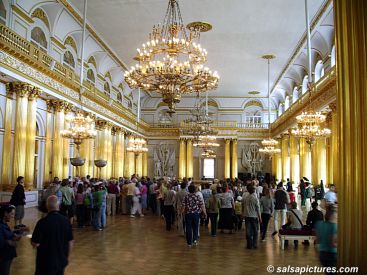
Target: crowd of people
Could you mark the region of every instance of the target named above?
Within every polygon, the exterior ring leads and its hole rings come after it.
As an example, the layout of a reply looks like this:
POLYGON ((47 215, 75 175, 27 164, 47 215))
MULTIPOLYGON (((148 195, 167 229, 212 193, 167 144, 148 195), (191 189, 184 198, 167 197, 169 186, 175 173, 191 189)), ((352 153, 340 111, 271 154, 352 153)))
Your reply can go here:
MULTIPOLYGON (((72 227, 76 216, 75 226, 82 227, 90 226, 99 231, 106 229, 106 216, 127 215, 133 218, 142 217, 147 213, 164 218, 166 231, 176 230, 181 236, 185 236, 188 247, 198 246, 201 226, 210 226, 210 236, 217 237, 217 231, 231 234, 242 229, 242 224, 245 223, 246 249, 257 249, 259 236, 265 242, 269 223, 273 216, 273 238, 281 229, 294 230, 308 229, 317 230, 321 263, 325 266, 336 266, 336 207, 337 199, 334 186, 325 194, 322 182, 314 188, 305 178, 301 179, 299 186, 301 209, 298 209, 298 196, 289 180, 284 184, 274 180, 267 182, 263 179, 250 179, 244 182, 237 179, 206 181, 195 184, 191 178, 185 178, 180 181, 166 178, 152 180, 147 177, 133 175, 129 178, 112 179, 107 181, 88 177, 59 180, 56 176, 43 193, 39 209, 45 215, 37 224, 32 236, 32 244, 37 250, 36 274, 46 274, 47 269, 59 270, 62 275, 73 243, 72 227), (47 254, 45 246, 60 246, 60 250, 54 250, 54 254, 47 254), (312 209, 304 219, 306 201, 310 201, 312 209), (319 210, 319 201, 325 202, 326 215, 319 210), (43 232, 48 232, 45 239, 43 232), (54 261, 56 256, 61 261, 54 261), (301 220, 306 220, 305 226, 301 220)), ((24 191, 24 177, 18 177, 10 204, 0 207, 0 274, 9 274, 12 259, 16 256, 15 243, 28 229, 22 222, 24 215, 25 196, 24 191), (15 231, 11 230, 7 223, 14 217, 15 221, 15 231)), ((295 241, 295 247, 299 242, 295 241)))

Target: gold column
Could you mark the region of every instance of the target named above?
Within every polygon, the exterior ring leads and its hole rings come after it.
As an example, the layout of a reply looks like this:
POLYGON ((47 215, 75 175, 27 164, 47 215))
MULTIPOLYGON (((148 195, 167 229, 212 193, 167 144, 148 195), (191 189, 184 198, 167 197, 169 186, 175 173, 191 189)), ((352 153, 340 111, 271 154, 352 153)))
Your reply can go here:
POLYGON ((128 170, 128 177, 131 177, 134 173, 135 175, 135 156, 134 152, 127 152, 128 170))
POLYGON ((317 139, 313 145, 312 144, 311 151, 311 181, 313 185, 316 185, 318 182, 318 147, 317 145, 318 141, 317 139))
POLYGON ((0 184, 2 190, 10 189, 11 182, 11 152, 12 136, 11 132, 12 128, 13 98, 14 91, 11 83, 7 84, 6 105, 5 115, 4 122, 4 131, 2 159, 2 167, 1 186, 0 184))
POLYGON ((300 181, 300 172, 299 168, 300 166, 299 161, 298 142, 297 138, 295 136, 291 135, 290 135, 289 139, 290 151, 290 181, 295 183, 300 181))
POLYGON ((35 88, 30 92, 28 97, 27 118, 27 131, 26 150, 26 154, 25 177, 25 190, 29 190, 33 189, 35 184, 34 179, 35 154, 36 134, 36 121, 37 103, 36 98, 40 95, 41 91, 39 88, 35 88))
POLYGON ((238 177, 238 163, 237 150, 237 146, 238 142, 237 139, 233 139, 235 140, 232 140, 232 156, 231 161, 232 159, 231 168, 231 176, 233 179, 238 177))
POLYGON ((143 155, 144 154, 140 153, 136 156, 136 162, 135 173, 140 177, 142 176, 143 160, 143 155))
POLYGON ((366 117, 367 103, 367 57, 366 53, 367 45, 367 2, 363 0, 346 1, 342 0, 333 0, 336 40, 336 64, 337 87, 338 145, 338 179, 337 183, 338 201, 338 266, 359 266, 358 274, 367 274, 367 266, 366 262, 367 254, 367 235, 365 231, 367 227, 367 193, 366 189, 367 169, 367 121, 366 117))
POLYGON ((124 154, 124 173, 123 171, 124 177, 129 177, 132 175, 129 175, 129 164, 128 153, 126 149, 128 146, 128 140, 130 135, 127 133, 126 132, 124 144, 125 145, 124 154))
MULTIPOLYGON (((125 164, 126 166, 126 176, 130 178, 134 173, 135 175, 135 165, 136 163, 135 156, 134 152, 130 152, 126 151, 126 160, 127 160, 125 164)), ((132 136, 129 136, 129 140, 131 138, 132 136)))
POLYGON ((331 146, 330 153, 330 165, 332 168, 332 173, 330 173, 329 183, 334 183, 332 184, 338 185, 339 183, 339 179, 338 166, 339 162, 338 157, 338 133, 337 135, 338 127, 336 103, 337 102, 334 103, 329 105, 329 106, 331 110, 331 137, 329 138, 331 146))
POLYGON ((53 123, 52 125, 53 113, 52 114, 53 106, 51 100, 47 100, 47 107, 46 122, 45 139, 45 143, 44 164, 44 168, 43 185, 46 186, 51 182, 51 175, 52 171, 51 166, 51 142, 52 136, 51 138, 52 129, 53 123))
POLYGON ((281 152, 282 158, 281 156, 282 162, 282 178, 285 182, 287 178, 290 178, 290 166, 289 147, 289 134, 284 134, 282 135, 281 146, 281 152))
POLYGON ((225 179, 230 178, 231 176, 231 166, 230 149, 230 139, 226 139, 224 140, 225 144, 224 165, 224 175, 225 179))
MULTIPOLYGON (((275 175, 275 179, 279 181, 282 180, 282 153, 277 153, 276 155, 275 153, 272 159, 273 159, 275 171, 274 170, 275 175)), ((281 139, 279 138, 277 138, 278 143, 277 147, 280 147, 281 149, 281 139)))
POLYGON ((105 148, 107 152, 106 153, 107 164, 106 169, 106 175, 105 179, 110 179, 112 175, 113 161, 113 153, 112 134, 112 124, 108 122, 107 127, 106 134, 106 138, 105 142, 106 146, 105 148))
POLYGON ((66 105, 65 101, 53 100, 52 99, 52 103, 55 111, 54 116, 53 142, 52 147, 52 176, 62 178, 63 176, 63 148, 64 142, 62 137, 60 133, 64 128, 65 120, 65 116, 64 109, 66 105))
MULTIPOLYGON (((63 178, 67 178, 70 176, 72 176, 73 172, 70 173, 69 169, 70 155, 70 139, 64 138, 62 138, 63 146, 63 173, 63 178)), ((67 103, 65 103, 64 112, 65 113, 65 117, 66 118, 71 111, 72 105, 67 103)), ((65 119, 64 121, 64 129, 65 129, 69 128, 69 124, 65 119)), ((74 153, 76 149, 74 146, 74 153)))
POLYGON ((144 177, 148 176, 148 154, 149 153, 145 152, 143 154, 143 163, 142 176, 146 176, 144 177))
POLYGON ((186 143, 185 139, 181 138, 179 142, 179 178, 182 179, 185 177, 186 177, 186 143))
POLYGON ((321 183, 320 182, 320 180, 323 180, 324 184, 326 181, 326 138, 319 138, 317 141, 316 145, 317 151, 317 182, 312 183, 315 184, 321 183))
POLYGON ((95 168, 94 165, 95 155, 96 139, 93 139, 89 140, 89 148, 88 146, 89 154, 89 160, 87 164, 87 161, 85 165, 88 166, 88 170, 87 175, 91 175, 89 176, 94 177, 96 176, 95 168))
POLYGON ((186 177, 191 178, 193 177, 193 144, 191 139, 187 139, 186 148, 187 152, 186 150, 186 177))
POLYGON ((16 103, 15 130, 14 141, 13 170, 12 177, 14 183, 18 176, 25 176, 26 153, 27 131, 27 113, 28 101, 27 97, 29 93, 33 90, 33 86, 26 83, 14 83, 14 90, 16 94, 16 103))
POLYGON ((114 167, 113 172, 113 178, 117 178, 123 175, 123 166, 124 158, 123 154, 124 154, 123 150, 124 146, 123 141, 123 135, 124 135, 121 128, 119 127, 114 127, 113 130, 115 134, 115 139, 113 167, 114 167))
MULTIPOLYGON (((89 165, 88 166, 89 160, 89 154, 90 150, 89 149, 91 140, 87 139, 88 140, 84 140, 80 146, 80 157, 85 159, 85 164, 79 168, 80 174, 79 176, 82 177, 86 177, 88 173, 89 165)), ((74 155, 75 157, 77 152, 76 148, 76 145, 74 145, 74 155)), ((77 171, 79 170, 77 169, 76 169, 77 171)))
POLYGON ((311 154, 309 145, 307 144, 305 139, 304 138, 300 138, 299 141, 299 147, 300 155, 299 159, 300 163, 300 178, 305 177, 306 177, 309 179, 311 179, 311 154))

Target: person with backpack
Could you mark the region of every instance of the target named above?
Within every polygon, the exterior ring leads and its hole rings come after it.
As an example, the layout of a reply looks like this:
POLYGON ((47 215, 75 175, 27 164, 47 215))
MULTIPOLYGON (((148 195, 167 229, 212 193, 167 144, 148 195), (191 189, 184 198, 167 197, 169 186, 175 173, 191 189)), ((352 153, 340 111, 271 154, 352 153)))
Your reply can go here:
POLYGON ((62 195, 62 199, 60 209, 60 213, 69 218, 70 224, 73 224, 74 214, 74 209, 73 205, 75 197, 74 194, 74 190, 69 185, 69 180, 67 179, 63 179, 61 185, 62 185, 60 189, 59 189, 62 195))
MULTIPOLYGON (((294 230, 301 230, 303 226, 302 222, 303 212, 298 209, 297 208, 297 204, 298 203, 294 202, 291 204, 291 208, 287 213, 287 220, 288 222, 283 226, 282 227, 283 229, 294 230)), ((298 240, 294 240, 294 244, 296 248, 298 245, 298 240)), ((285 245, 289 244, 288 243, 287 239, 285 242, 285 245)))
POLYGON ((284 183, 280 182, 277 187, 277 189, 274 194, 274 231, 271 236, 273 236, 277 234, 279 229, 279 216, 281 220, 281 226, 283 226, 286 222, 287 204, 291 203, 290 202, 290 199, 288 194, 283 188, 283 184, 284 183))

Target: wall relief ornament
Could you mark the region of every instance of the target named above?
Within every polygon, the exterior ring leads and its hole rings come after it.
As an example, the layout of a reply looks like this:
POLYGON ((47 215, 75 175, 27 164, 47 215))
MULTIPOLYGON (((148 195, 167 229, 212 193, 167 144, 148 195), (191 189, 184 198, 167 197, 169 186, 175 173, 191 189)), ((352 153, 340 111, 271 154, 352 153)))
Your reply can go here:
POLYGON ((253 175, 257 175, 258 172, 262 172, 265 158, 265 155, 260 153, 259 151, 260 145, 256 142, 251 142, 253 143, 246 144, 242 150, 241 155, 241 163, 242 167, 246 169, 247 172, 252 174, 253 175))
POLYGON ((162 142, 154 148, 154 176, 159 178, 162 177, 174 177, 174 168, 176 161, 175 153, 175 149, 173 145, 170 145, 162 142))

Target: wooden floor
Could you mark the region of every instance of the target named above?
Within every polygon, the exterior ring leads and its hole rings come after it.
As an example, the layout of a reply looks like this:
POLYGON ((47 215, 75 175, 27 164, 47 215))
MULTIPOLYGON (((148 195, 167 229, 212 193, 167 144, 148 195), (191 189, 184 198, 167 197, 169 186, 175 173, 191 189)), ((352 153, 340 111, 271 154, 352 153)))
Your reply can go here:
MULTIPOLYGON (((268 236, 266 242, 260 242, 258 250, 246 250, 245 245, 245 230, 240 231, 231 235, 218 233, 217 237, 210 237, 208 230, 201 229, 200 243, 197 247, 189 248, 183 237, 178 236, 177 230, 166 232, 163 219, 150 215, 135 219, 125 216, 108 217, 106 230, 100 232, 87 228, 82 229, 74 228, 75 246, 71 256, 71 261, 66 270, 66 274, 92 275, 109 274, 195 274, 268 274, 266 270, 268 265, 281 266, 293 265, 298 266, 319 265, 317 252, 314 246, 305 247, 301 244, 296 250, 292 243, 284 251, 279 248, 279 240, 275 240, 268 236)), ((35 262, 35 250, 31 247, 29 239, 25 237, 20 242, 17 249, 18 257, 13 261, 11 275, 27 275, 34 274, 35 262)), ((36 221, 41 217, 35 208, 26 210, 26 218, 25 223, 33 229, 36 221)))

